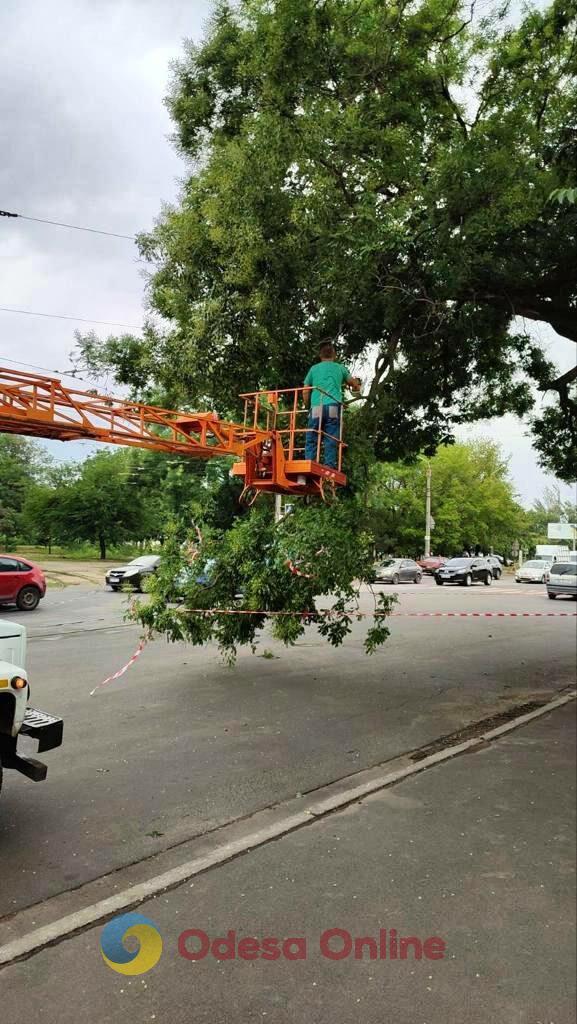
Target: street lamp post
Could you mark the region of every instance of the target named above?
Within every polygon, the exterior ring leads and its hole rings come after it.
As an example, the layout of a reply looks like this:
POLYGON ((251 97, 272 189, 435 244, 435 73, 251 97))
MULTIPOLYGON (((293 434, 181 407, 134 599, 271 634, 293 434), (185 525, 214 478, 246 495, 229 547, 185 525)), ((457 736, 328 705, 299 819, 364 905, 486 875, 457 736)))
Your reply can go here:
POLYGON ((431 469, 430 462, 427 460, 426 467, 426 501, 425 534, 425 544, 424 557, 427 558, 431 555, 431 528, 432 524, 431 515, 431 469))

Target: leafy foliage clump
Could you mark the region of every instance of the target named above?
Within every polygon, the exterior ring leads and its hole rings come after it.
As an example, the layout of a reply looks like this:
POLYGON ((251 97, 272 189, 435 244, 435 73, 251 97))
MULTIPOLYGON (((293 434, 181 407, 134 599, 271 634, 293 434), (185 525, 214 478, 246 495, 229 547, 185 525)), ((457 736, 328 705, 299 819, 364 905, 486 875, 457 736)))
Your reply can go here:
MULTIPOLYGON (((214 641, 231 661, 239 645, 257 645, 259 632, 269 621, 272 637, 290 646, 302 636, 307 625, 316 624, 320 635, 335 647, 344 642, 358 613, 360 586, 371 579, 372 545, 371 535, 358 528, 359 506, 352 497, 329 506, 298 506, 279 523, 275 523, 269 504, 253 511, 250 517, 239 519, 227 533, 201 530, 202 540, 199 546, 196 532, 184 526, 174 526, 166 542, 161 570, 151 582, 148 601, 136 604, 133 613, 144 626, 166 634, 171 641, 184 640, 199 645, 214 641)), ((375 618, 364 639, 367 652, 373 652, 390 634, 383 620, 392 609, 396 598, 383 594, 375 604, 375 618)))

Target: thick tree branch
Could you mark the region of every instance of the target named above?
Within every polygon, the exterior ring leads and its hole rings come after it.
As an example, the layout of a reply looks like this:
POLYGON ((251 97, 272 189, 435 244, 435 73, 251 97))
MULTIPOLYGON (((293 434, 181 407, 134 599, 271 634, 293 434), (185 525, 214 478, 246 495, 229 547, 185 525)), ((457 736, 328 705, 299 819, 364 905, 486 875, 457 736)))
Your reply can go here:
POLYGON ((503 295, 486 292, 472 294, 471 299, 490 302, 498 308, 509 310, 512 314, 539 322, 549 323, 558 334, 577 343, 577 314, 568 306, 560 306, 554 303, 532 298, 527 296, 503 295))
POLYGON ((577 365, 551 382, 541 386, 540 391, 556 390, 559 395, 560 406, 566 416, 571 418, 577 410, 577 404, 571 397, 569 391, 570 386, 577 378, 577 365))
POLYGON ((577 365, 553 381, 543 386, 541 389, 545 391, 550 389, 559 390, 560 387, 565 388, 571 383, 577 379, 577 365))
POLYGON ((386 379, 394 367, 394 362, 401 338, 401 331, 397 330, 392 332, 387 342, 385 351, 381 351, 377 356, 375 363, 375 370, 373 379, 371 383, 367 397, 367 407, 374 408, 378 401, 383 384, 386 379))
POLYGON ((446 99, 454 114, 455 118, 461 129, 465 138, 468 138, 469 127, 462 115, 457 104, 451 94, 447 84, 444 79, 441 79, 441 92, 444 98, 446 99))

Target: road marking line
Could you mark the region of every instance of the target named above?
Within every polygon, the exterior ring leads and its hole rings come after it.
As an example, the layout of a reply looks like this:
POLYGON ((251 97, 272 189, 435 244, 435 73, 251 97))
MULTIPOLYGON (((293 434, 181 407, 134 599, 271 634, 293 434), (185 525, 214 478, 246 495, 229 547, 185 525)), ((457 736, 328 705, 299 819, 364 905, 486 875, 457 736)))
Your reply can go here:
MULTIPOLYGON (((125 911, 178 886, 195 876, 308 825, 328 814, 341 809, 389 786, 451 759, 468 750, 501 736, 574 700, 577 692, 573 691, 552 700, 541 707, 476 736, 396 769, 384 766, 381 772, 370 768, 349 777, 349 784, 343 788, 346 780, 341 779, 303 798, 302 808, 288 813, 277 821, 257 827, 236 839, 225 841, 208 853, 194 857, 171 869, 26 934, 0 947, 0 966, 5 966, 21 958, 26 958, 48 946, 55 944, 120 912, 125 911), (336 787, 338 792, 330 793, 336 787)), ((257 821, 272 810, 268 808, 253 815, 257 821)), ((229 830, 240 823, 233 823, 222 830, 229 830)))
POLYGON ((108 632, 117 630, 134 629, 139 628, 138 623, 120 623, 118 624, 111 624, 106 626, 92 627, 80 630, 68 630, 58 633, 31 633, 27 636, 29 641, 51 639, 56 637, 63 638, 70 636, 75 637, 80 636, 86 633, 103 632, 108 632))

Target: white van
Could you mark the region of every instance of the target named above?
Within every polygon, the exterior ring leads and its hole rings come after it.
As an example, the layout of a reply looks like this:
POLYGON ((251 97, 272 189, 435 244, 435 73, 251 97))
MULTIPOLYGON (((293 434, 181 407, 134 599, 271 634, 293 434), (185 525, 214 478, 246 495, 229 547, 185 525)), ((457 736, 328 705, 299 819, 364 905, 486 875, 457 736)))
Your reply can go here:
POLYGON ((46 778, 47 766, 34 758, 22 756, 17 751, 18 737, 23 734, 38 740, 38 751, 43 752, 61 746, 63 727, 62 720, 29 705, 30 687, 25 667, 26 645, 26 627, 11 621, 0 619, 0 790, 2 786, 3 769, 14 769, 33 781, 42 781, 46 778))

